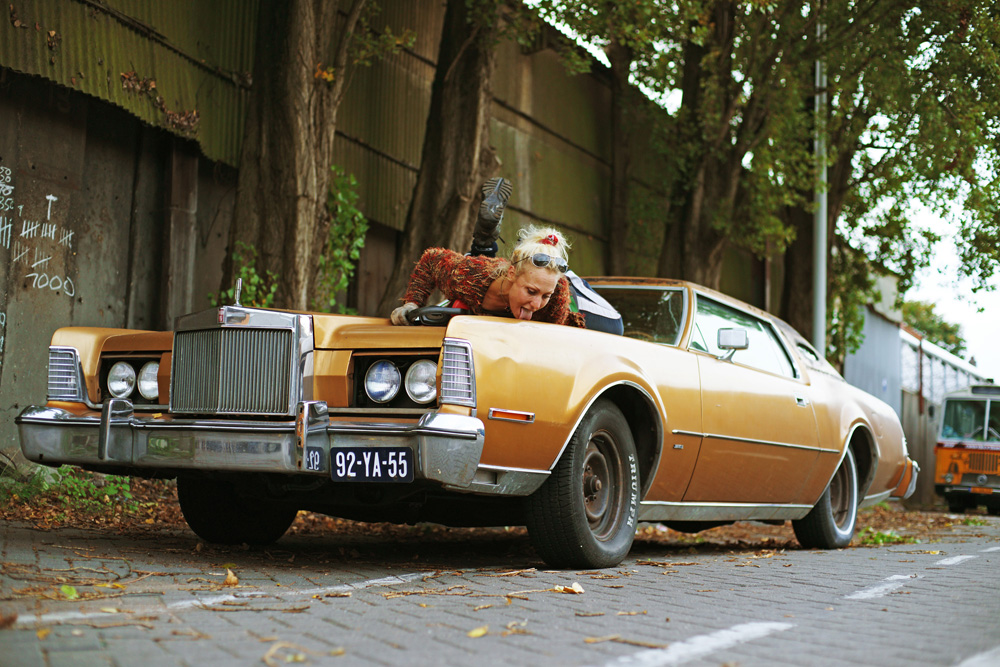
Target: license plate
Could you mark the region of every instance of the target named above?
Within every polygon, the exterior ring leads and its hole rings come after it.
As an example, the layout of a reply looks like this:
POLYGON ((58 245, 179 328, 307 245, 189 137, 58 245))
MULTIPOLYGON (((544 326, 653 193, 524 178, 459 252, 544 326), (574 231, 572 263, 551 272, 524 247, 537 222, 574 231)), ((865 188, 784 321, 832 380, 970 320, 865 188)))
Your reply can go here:
POLYGON ((995 491, 991 488, 983 487, 971 487, 970 490, 971 493, 982 494, 991 494, 995 491))
POLYGON ((413 482, 412 450, 404 447, 342 447, 331 449, 331 473, 334 481, 353 482, 413 482))

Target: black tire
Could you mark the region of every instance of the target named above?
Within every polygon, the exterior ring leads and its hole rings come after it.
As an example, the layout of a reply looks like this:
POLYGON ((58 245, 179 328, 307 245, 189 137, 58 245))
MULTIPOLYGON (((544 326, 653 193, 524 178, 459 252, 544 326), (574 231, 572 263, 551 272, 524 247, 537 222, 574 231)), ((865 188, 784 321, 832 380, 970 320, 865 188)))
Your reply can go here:
POLYGON ((950 495, 946 497, 949 513, 958 514, 963 514, 966 510, 970 508, 969 504, 964 497, 950 495))
POLYGON ((636 529, 640 485, 637 456, 631 431, 621 411, 608 399, 597 400, 583 419, 549 478, 527 501, 527 522, 530 537, 539 555, 549 566, 557 568, 596 568, 613 567, 624 559, 631 547, 636 529))
POLYGON ((858 481, 857 468, 853 452, 849 447, 844 459, 825 491, 811 511, 803 519, 791 521, 797 539, 803 547, 827 549, 848 547, 853 537, 857 519, 858 495, 858 481))
POLYGON ((267 501, 256 499, 240 493, 231 481, 180 476, 177 481, 177 489, 179 504, 186 522, 196 534, 207 542, 228 545, 238 544, 263 545, 271 544, 283 536, 296 517, 297 509, 274 505, 267 501))

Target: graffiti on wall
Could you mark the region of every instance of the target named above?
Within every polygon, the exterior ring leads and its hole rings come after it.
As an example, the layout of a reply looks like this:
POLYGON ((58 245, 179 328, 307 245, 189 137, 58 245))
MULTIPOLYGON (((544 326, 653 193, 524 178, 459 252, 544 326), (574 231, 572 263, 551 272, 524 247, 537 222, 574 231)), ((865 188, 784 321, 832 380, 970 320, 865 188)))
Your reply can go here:
POLYGON ((71 276, 65 275, 51 263, 56 251, 68 249, 72 250, 74 232, 63 228, 59 224, 52 222, 53 208, 60 199, 54 195, 47 194, 36 209, 45 212, 45 219, 30 219, 24 215, 25 203, 17 203, 14 196, 15 189, 10 168, 0 166, 0 247, 9 251, 13 278, 21 271, 27 287, 37 290, 46 290, 70 297, 75 296, 76 286, 71 276))
MULTIPOLYGON (((22 283, 25 290, 40 291, 55 297, 75 297, 76 286, 72 276, 66 274, 64 257, 66 252, 73 252, 74 233, 52 219, 59 211, 59 197, 52 194, 41 196, 16 192, 12 169, 0 165, 0 249, 7 251, 9 260, 9 284, 22 283)), ((10 308, 0 311, 0 369, 3 363, 10 308)))

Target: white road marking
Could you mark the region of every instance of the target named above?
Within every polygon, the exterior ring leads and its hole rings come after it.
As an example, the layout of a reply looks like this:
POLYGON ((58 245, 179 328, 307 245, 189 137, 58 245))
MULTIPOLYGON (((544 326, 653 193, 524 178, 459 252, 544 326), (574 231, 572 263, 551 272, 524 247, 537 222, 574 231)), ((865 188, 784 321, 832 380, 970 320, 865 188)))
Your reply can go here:
POLYGON ((937 565, 952 565, 957 564, 966 560, 977 558, 977 556, 973 555, 961 555, 940 560, 935 563, 937 565))
POLYGON ((992 547, 985 549, 981 550, 981 553, 987 553, 1000 551, 1000 547, 992 547))
POLYGON ((846 596, 845 599, 859 600, 876 598, 881 597, 898 588, 902 587, 909 579, 920 578, 920 575, 912 574, 914 575, 893 575, 887 578, 881 583, 855 592, 846 596))
MULTIPOLYGON (((73 621, 98 618, 112 618, 119 614, 144 613, 161 613, 181 611, 200 606, 212 606, 233 601, 267 597, 271 598, 272 594, 256 591, 244 593, 221 595, 205 598, 196 598, 174 602, 166 605, 146 606, 130 609, 122 609, 117 613, 99 612, 60 612, 20 617, 16 621, 17 627, 35 624, 57 624, 73 621)), ((275 597, 282 598, 297 598, 362 590, 367 588, 407 583, 421 578, 426 575, 422 573, 408 573, 347 584, 299 590, 280 590, 275 597)))
POLYGON ((699 635, 678 643, 674 643, 667 648, 642 651, 629 656, 623 656, 614 661, 607 663, 608 667, 651 667, 677 665, 701 658, 714 652, 730 648, 734 646, 792 628, 794 624, 778 622, 759 622, 740 624, 730 628, 703 635, 699 635))
POLYGON ((970 657, 959 663, 954 667, 996 667, 1000 662, 1000 645, 992 649, 970 657))

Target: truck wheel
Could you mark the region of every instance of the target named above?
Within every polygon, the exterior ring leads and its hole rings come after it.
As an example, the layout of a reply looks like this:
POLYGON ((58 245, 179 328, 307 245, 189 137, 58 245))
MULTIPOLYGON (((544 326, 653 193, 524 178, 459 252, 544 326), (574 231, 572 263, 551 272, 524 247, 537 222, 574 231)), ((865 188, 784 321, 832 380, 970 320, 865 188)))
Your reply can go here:
POLYGON ((560 568, 599 568, 615 566, 623 560, 631 547, 635 534, 639 497, 639 472, 633 437, 623 414, 611 401, 602 398, 594 404, 582 421, 548 479, 527 501, 527 521, 530 537, 539 555, 550 566, 560 568))
POLYGON ((225 480, 178 476, 177 489, 179 504, 186 522, 196 534, 207 542, 227 545, 236 544, 264 545, 273 543, 285 533, 295 518, 298 510, 282 506, 275 506, 270 502, 241 494, 233 483, 225 480))
POLYGON ((811 511, 803 519, 791 521, 797 539, 803 547, 829 549, 849 546, 854 533, 857 519, 858 493, 857 469, 853 451, 848 447, 846 456, 825 491, 811 511))

